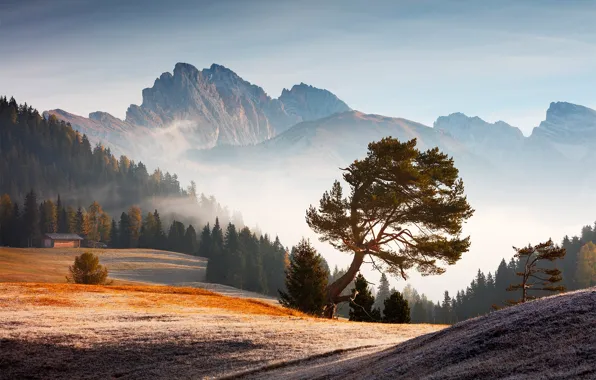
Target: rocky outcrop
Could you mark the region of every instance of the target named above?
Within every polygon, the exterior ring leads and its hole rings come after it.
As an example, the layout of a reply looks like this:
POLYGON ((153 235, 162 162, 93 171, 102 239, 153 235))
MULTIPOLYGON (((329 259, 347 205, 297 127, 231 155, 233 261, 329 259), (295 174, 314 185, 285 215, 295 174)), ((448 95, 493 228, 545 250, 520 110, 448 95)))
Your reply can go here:
POLYGON ((172 74, 164 73, 157 79, 152 87, 143 90, 143 102, 141 106, 131 105, 127 112, 126 122, 147 127, 164 127, 183 121, 192 125, 191 131, 199 149, 216 145, 248 145, 258 143, 279 134, 298 122, 315 118, 328 116, 333 113, 350 109, 330 92, 302 84, 294 87, 289 91, 285 90, 280 99, 274 99, 267 95, 262 88, 244 80, 231 70, 223 66, 214 64, 209 69, 199 70, 189 64, 177 63, 172 74), (285 103, 287 99, 289 108, 285 103))
POLYGON ((583 144, 589 141, 596 139, 596 111, 584 106, 563 102, 552 102, 549 107, 546 114, 546 119, 537 127, 532 131, 531 139, 544 140, 561 144, 583 144))
POLYGON ((290 90, 284 89, 279 99, 283 103, 286 113, 297 116, 302 121, 309 121, 323 118, 335 114, 350 111, 350 107, 329 91, 301 83, 300 85, 294 85, 290 90))

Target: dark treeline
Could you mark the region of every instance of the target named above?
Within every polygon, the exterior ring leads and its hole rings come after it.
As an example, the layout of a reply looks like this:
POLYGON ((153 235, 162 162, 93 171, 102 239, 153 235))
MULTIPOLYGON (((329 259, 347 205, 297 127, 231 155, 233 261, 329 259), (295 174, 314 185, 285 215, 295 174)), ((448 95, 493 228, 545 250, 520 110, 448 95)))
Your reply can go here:
POLYGON ((258 236, 247 227, 239 229, 230 222, 223 231, 217 218, 213 228, 208 225, 203 228, 200 235, 200 241, 198 255, 209 259, 206 276, 209 282, 222 284, 273 296, 278 296, 278 289, 283 291, 285 276, 284 271, 288 263, 289 258, 288 253, 277 237, 273 241, 266 235, 258 236))
MULTIPOLYGON (((523 271, 523 263, 513 258, 509 262, 502 260, 496 270, 486 274, 479 270, 474 278, 466 289, 458 291, 454 296, 445 291, 443 300, 435 304, 427 299, 424 295, 420 295, 408 285, 404 290, 404 295, 411 305, 411 315, 413 323, 453 323, 485 314, 495 310, 494 305, 498 308, 507 306, 508 301, 520 299, 520 292, 507 291, 508 286, 521 282, 517 273, 523 271)), ((596 226, 583 226, 579 236, 565 236, 560 246, 566 249, 566 254, 562 260, 550 265, 561 270, 563 279, 561 283, 568 291, 582 289, 596 285, 596 226)), ((553 294, 548 292, 537 292, 536 296, 547 296, 553 294)))
POLYGON ((288 262, 288 253, 277 237, 272 241, 267 234, 261 235, 240 224, 238 226, 229 222, 223 232, 217 217, 212 229, 208 224, 198 232, 192 224, 186 225, 181 221, 173 220, 166 229, 158 210, 144 214, 139 206, 131 206, 126 212, 122 212, 118 220, 111 218, 98 202, 94 202, 87 208, 66 206, 60 198, 38 202, 37 195, 33 190, 26 194, 24 204, 13 202, 7 193, 0 197, 0 246, 5 245, 15 247, 33 247, 40 246, 43 235, 47 233, 76 233, 92 244, 98 242, 112 248, 143 248, 165 250, 200 256, 208 258, 207 278, 209 282, 222 284, 274 296, 284 288, 284 270, 288 262))
POLYGON ((192 224, 187 225, 177 220, 173 220, 167 229, 157 209, 143 215, 140 206, 130 206, 126 212, 122 212, 118 220, 112 218, 96 200, 86 208, 79 206, 66 205, 59 196, 55 200, 46 200, 39 202, 37 193, 33 190, 27 193, 22 204, 12 200, 8 193, 0 196, 0 245, 16 247, 33 247, 40 246, 43 233, 74 233, 91 242, 103 243, 111 248, 146 248, 159 249, 191 254, 197 254, 199 244, 196 231, 192 224))

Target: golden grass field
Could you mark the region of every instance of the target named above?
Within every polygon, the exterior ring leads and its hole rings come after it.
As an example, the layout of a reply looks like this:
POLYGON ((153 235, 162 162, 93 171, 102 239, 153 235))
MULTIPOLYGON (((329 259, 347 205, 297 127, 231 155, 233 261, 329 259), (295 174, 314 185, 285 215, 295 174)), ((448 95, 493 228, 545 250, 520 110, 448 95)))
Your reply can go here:
POLYGON ((172 252, 144 249, 132 249, 120 250, 106 249, 72 248, 43 249, 35 248, 0 248, 0 282, 43 282, 56 283, 65 282, 65 277, 68 273, 68 268, 73 262, 75 257, 86 251, 90 251, 99 257, 101 264, 107 267, 116 284, 122 284, 140 282, 154 282, 161 283, 160 276, 173 282, 180 282, 192 280, 197 281, 204 281, 204 273, 207 263, 206 259, 172 252), (146 273, 152 277, 138 275, 146 273))

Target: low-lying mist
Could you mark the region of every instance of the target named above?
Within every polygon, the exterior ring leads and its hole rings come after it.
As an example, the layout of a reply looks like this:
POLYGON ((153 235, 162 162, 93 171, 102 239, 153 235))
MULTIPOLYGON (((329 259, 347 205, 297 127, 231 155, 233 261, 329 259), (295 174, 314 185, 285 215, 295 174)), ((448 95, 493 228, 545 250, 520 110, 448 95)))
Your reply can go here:
MULTIPOLYGON (((319 242, 316 235, 309 229, 305 221, 305 212, 309 205, 317 205, 324 191, 329 189, 335 179, 341 179, 341 169, 353 159, 360 158, 361 154, 342 161, 337 157, 347 156, 321 152, 326 159, 320 162, 296 159, 288 160, 281 154, 278 162, 265 162, 236 165, 232 162, 205 162, 189 159, 185 152, 193 147, 187 136, 194 131, 189 124, 180 123, 164 129, 135 136, 134 157, 143 161, 151 170, 157 167, 177 174, 182 184, 196 181, 198 193, 213 194, 222 205, 241 212, 246 225, 256 227, 273 236, 278 235, 283 244, 290 247, 298 242, 301 237, 309 238, 326 258, 330 266, 346 267, 351 262, 351 256, 334 250, 327 244, 319 242)), ((456 265, 449 267, 444 275, 423 277, 414 272, 410 273, 409 283, 435 301, 441 299, 446 289, 452 294, 468 285, 479 269, 486 273, 495 270, 502 258, 509 260, 514 254, 512 247, 538 243, 550 238, 559 243, 565 235, 577 234, 583 225, 590 224, 596 219, 596 197, 584 183, 561 183, 553 173, 553 179, 538 183, 534 179, 497 180, 488 172, 466 171, 462 172, 469 201, 476 212, 464 227, 464 234, 471 236, 472 247, 456 265)), ((160 211, 193 217, 194 207, 163 200, 159 207, 160 211)), ((361 271, 375 285, 381 275, 367 265, 361 271)), ((407 284, 402 278, 390 280, 399 290, 407 284)), ((214 214, 200 217, 206 222, 212 223, 214 214)), ((362 142, 362 154, 368 142, 362 142)), ((242 155, 244 151, 240 149, 237 154, 242 155)))

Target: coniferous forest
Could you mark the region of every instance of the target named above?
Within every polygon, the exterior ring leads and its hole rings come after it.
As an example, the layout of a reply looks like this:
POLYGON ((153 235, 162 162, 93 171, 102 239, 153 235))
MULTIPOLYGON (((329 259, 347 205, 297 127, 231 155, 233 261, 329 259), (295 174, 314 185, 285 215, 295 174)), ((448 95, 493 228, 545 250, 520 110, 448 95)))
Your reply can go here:
MULTIPOLYGON (((168 250, 210 258, 206 280, 275 296, 284 286, 284 270, 289 260, 287 250, 280 241, 250 230, 238 214, 233 216, 213 198, 198 193, 195 182, 184 190, 176 175, 156 169, 150 175, 146 166, 125 156, 116 157, 101 145, 91 146, 88 139, 55 117, 44 118, 28 104, 18 105, 14 98, 0 97, 0 194, 4 194, 0 199, 0 245, 23 247, 39 245, 42 234, 50 232, 77 233, 90 241, 103 243, 112 248, 147 248, 168 250), (163 199, 183 202, 190 206, 188 214, 180 215, 166 207, 161 215, 156 206, 163 199)), ((479 270, 468 287, 452 295, 445 290, 443 300, 435 303, 408 285, 402 293, 409 305, 412 322, 452 323, 485 314, 519 297, 506 289, 517 281, 522 264, 517 260, 502 261, 494 272, 484 273, 479 270)), ((560 246, 566 249, 566 256, 556 265, 562 272, 562 284, 568 291, 596 285, 596 226, 585 226, 578 236, 564 238, 560 246)), ((384 280, 373 307, 382 311, 384 301, 390 293, 384 280)), ((338 315, 348 317, 350 309, 347 303, 337 309, 338 315)), ((346 272, 336 269, 329 273, 329 283, 346 272)), ((349 294, 354 285, 350 285, 343 293, 349 294)))
POLYGON ((94 243, 102 243, 111 248, 146 248, 167 250, 210 258, 207 274, 208 281, 229 285, 274 296, 284 285, 284 271, 288 254, 278 238, 272 239, 245 226, 239 213, 232 214, 212 196, 198 195, 195 182, 183 189, 176 175, 156 169, 150 174, 142 162, 136 162, 125 156, 115 157, 108 148, 98 145, 92 148, 87 138, 53 116, 46 119, 36 110, 26 104, 18 105, 14 98, 0 97, 0 195, 0 246, 25 247, 38 247, 44 233, 75 233, 94 243), (175 211, 173 205, 177 210, 184 209, 184 214, 175 211))

